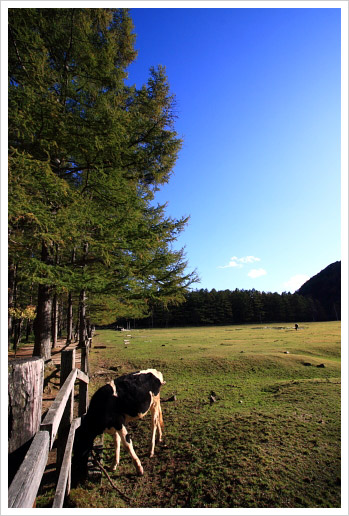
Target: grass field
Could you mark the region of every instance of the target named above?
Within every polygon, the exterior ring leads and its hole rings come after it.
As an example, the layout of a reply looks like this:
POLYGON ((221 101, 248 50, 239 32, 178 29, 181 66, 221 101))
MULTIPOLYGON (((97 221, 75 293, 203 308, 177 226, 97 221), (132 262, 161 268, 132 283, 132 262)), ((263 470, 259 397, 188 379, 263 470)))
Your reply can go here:
MULTIPOLYGON (((97 331, 91 353, 91 373, 90 394, 113 377, 140 369, 157 368, 162 372, 167 383, 162 390, 162 400, 176 394, 176 401, 162 404, 165 427, 165 440, 155 448, 155 457, 149 459, 146 453, 150 436, 150 416, 129 425, 135 449, 142 462, 145 472, 143 477, 137 477, 130 458, 122 449, 119 470, 110 474, 118 488, 133 499, 127 503, 104 477, 101 485, 92 482, 71 491, 69 507, 202 508, 212 507, 227 508, 284 508, 341 507, 340 421, 340 322, 301 324, 297 332, 291 325, 260 325, 150 330, 112 331, 97 331), (216 395, 216 403, 208 402, 212 390, 216 395), (116 374, 110 371, 110 367, 117 368, 116 374)), ((111 438, 105 435, 104 463, 108 465, 113 453, 111 438)))

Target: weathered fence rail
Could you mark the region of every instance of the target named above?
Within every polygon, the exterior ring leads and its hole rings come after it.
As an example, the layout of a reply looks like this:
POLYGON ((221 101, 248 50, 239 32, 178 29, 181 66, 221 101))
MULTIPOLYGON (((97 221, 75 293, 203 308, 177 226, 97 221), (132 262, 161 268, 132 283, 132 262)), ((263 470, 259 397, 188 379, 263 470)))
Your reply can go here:
POLYGON ((69 495, 71 484, 71 465, 72 451, 74 440, 75 433, 76 429, 80 426, 81 422, 81 417, 74 419, 70 427, 62 464, 61 466, 60 473, 57 485, 54 499, 52 507, 55 508, 62 508, 63 506, 65 495, 69 495))
POLYGON ((48 431, 39 431, 35 436, 31 445, 20 468, 14 478, 9 488, 8 495, 8 508, 28 508, 33 507, 35 500, 48 459, 50 437, 48 431))
POLYGON ((87 411, 88 403, 88 388, 89 378, 87 374, 88 368, 88 346, 82 352, 81 369, 75 368, 75 350, 62 351, 61 364, 61 387, 59 392, 48 411, 37 432, 26 455, 9 488, 8 495, 8 508, 29 508, 33 507, 47 463, 49 454, 58 434, 57 445, 57 463, 59 470, 59 476, 53 503, 53 507, 63 507, 65 495, 70 493, 71 473, 71 461, 75 430, 80 426, 81 416, 87 411), (79 380, 79 392, 78 417, 73 420, 74 400, 74 389, 76 380, 79 380))

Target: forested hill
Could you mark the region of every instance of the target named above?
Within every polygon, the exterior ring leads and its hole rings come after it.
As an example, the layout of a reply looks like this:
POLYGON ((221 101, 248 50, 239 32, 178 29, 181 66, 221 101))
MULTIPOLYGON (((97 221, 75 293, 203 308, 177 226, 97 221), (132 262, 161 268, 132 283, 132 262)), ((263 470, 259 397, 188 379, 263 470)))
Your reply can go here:
POLYGON ((307 281, 297 292, 297 294, 316 300, 321 304, 323 308, 328 314, 328 318, 340 319, 341 305, 341 261, 338 261, 331 264, 307 281))

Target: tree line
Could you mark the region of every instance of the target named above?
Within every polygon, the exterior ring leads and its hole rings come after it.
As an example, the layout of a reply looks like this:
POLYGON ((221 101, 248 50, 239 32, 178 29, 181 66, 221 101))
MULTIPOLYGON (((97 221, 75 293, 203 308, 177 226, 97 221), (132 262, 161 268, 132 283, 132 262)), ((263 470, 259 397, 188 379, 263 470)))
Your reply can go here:
POLYGON ((150 68, 148 82, 139 88, 127 84, 128 68, 136 57, 134 29, 129 11, 125 9, 96 8, 10 8, 9 13, 8 36, 8 71, 9 75, 8 114, 9 164, 8 168, 9 262, 8 292, 9 296, 9 342, 16 346, 22 335, 34 333, 34 354, 48 360, 59 335, 65 335, 68 343, 72 340, 74 331, 78 334, 79 345, 83 345, 91 324, 106 324, 115 320, 115 315, 136 318, 147 316, 150 306, 166 306, 183 302, 189 286, 198 279, 195 272, 188 272, 183 250, 173 250, 173 244, 188 222, 188 218, 173 219, 165 215, 166 206, 156 203, 156 192, 170 179, 182 142, 175 130, 176 104, 163 66, 150 68))
MULTIPOLYGON (((315 299, 297 294, 283 293, 260 292, 254 289, 250 290, 226 290, 220 291, 214 290, 201 289, 189 291, 185 295, 185 302, 177 306, 164 308, 158 304, 153 306, 150 315, 146 319, 132 321, 131 326, 136 327, 167 327, 213 325, 221 325, 274 322, 287 322, 292 323, 308 321, 319 321, 336 319, 336 312, 328 309, 315 299)), ((127 324, 127 320, 123 318, 118 318, 115 324, 122 326, 127 324)))

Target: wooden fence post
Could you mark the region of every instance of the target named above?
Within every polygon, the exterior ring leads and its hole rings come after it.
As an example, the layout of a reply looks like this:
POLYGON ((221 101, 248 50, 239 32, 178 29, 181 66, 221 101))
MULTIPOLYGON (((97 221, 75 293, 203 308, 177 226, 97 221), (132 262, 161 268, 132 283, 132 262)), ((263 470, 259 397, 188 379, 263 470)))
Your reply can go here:
MULTIPOLYGON (((60 425, 58 430, 57 453, 57 471, 59 472, 63 458, 65 448, 69 431, 70 425, 73 419, 74 397, 74 387, 69 397, 63 413, 60 425)), ((75 367, 75 349, 61 351, 60 387, 61 389, 65 381, 71 372, 75 367)))
POLYGON ((9 481, 12 480, 23 459, 32 439, 38 430, 40 425, 41 420, 44 366, 44 362, 42 358, 36 357, 25 359, 18 359, 9 362, 8 369, 8 442, 9 464, 9 481))
POLYGON ((88 345, 85 345, 85 346, 81 348, 81 371, 88 375, 89 375, 89 349, 88 345))
MULTIPOLYGON (((81 416, 87 411, 88 405, 88 384, 83 381, 79 381, 79 402, 78 415, 81 416)), ((81 371, 88 375, 89 375, 89 350, 88 346, 84 346, 81 350, 81 371)))

